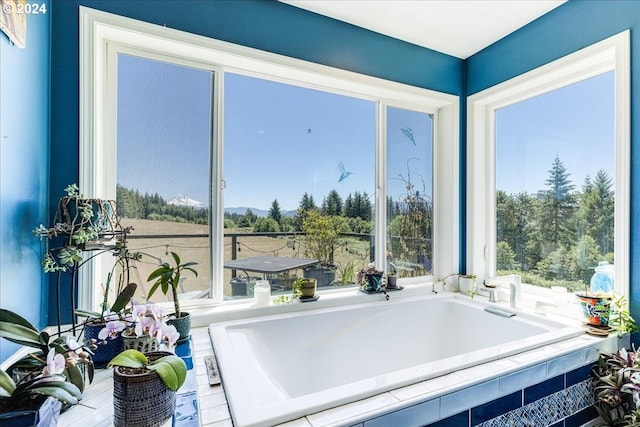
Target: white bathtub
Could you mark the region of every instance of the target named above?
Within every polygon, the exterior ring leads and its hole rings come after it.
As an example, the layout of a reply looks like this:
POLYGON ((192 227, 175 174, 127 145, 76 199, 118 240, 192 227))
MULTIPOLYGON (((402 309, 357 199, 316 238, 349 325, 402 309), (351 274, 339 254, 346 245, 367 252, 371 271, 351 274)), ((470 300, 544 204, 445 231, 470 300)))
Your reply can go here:
POLYGON ((584 333, 584 329, 562 324, 519 312, 513 317, 503 317, 483 310, 488 306, 496 306, 454 294, 445 294, 393 299, 335 308, 314 309, 310 303, 308 311, 211 324, 210 331, 235 427, 270 426, 478 364, 505 357, 584 333))

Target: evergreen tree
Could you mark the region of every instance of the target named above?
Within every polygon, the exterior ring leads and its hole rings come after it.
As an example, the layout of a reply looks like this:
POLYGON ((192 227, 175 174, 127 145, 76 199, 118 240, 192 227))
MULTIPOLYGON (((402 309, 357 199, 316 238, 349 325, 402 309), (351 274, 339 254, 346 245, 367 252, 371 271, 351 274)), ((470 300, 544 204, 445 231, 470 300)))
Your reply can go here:
POLYGON ((579 216, 581 224, 585 234, 591 236, 600 248, 601 253, 605 254, 609 252, 613 252, 614 234, 614 205, 615 199, 613 189, 612 191, 613 182, 612 178, 603 170, 599 170, 593 182, 589 177, 586 178, 582 188, 582 195, 580 203, 580 212, 579 216))
POLYGON ((268 217, 273 219, 279 225, 282 221, 282 216, 279 204, 276 198, 274 201, 273 201, 269 212, 268 217))
POLYGON ((332 190, 324 200, 323 202, 322 209, 323 214, 333 216, 338 216, 342 214, 343 204, 342 198, 341 198, 336 190, 332 190))
POLYGON ((551 250, 557 250, 561 244, 571 244, 575 237, 576 225, 574 219, 574 215, 576 208, 576 201, 572 191, 575 187, 569 178, 569 174, 557 155, 549 172, 549 176, 545 182, 548 189, 540 192, 540 197, 542 201, 540 216, 542 228, 542 238, 551 243, 551 250))

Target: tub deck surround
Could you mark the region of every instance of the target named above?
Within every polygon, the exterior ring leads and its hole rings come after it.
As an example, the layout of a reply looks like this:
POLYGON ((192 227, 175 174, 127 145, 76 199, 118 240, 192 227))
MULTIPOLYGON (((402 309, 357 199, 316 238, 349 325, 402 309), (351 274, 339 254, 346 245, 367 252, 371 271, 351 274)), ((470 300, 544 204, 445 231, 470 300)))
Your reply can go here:
MULTIPOLYGON (((517 316, 505 317, 484 311, 489 303, 457 294, 446 293, 363 303, 349 306, 309 309, 305 311, 224 322, 210 325, 210 332, 234 422, 237 427, 254 426, 271 426, 304 417, 313 425, 343 425, 322 414, 338 406, 342 418, 351 406, 358 412, 383 413, 458 389, 468 388, 504 373, 510 373, 569 352, 591 341, 582 337, 584 328, 557 322, 521 311, 504 308, 517 316), (434 387, 434 393, 424 392, 423 387, 434 387), (412 387, 419 391, 410 397, 412 387)), ((481 398, 495 394, 479 393, 481 398)), ((589 363, 585 352, 582 363, 589 363)))
MULTIPOLYGON (((188 372, 187 379, 177 393, 176 400, 176 410, 173 417, 165 422, 161 427, 233 427, 224 392, 221 385, 210 387, 204 359, 213 353, 207 327, 191 329, 191 342, 183 345, 175 352, 187 362, 188 372)), ((79 404, 72 407, 60 415, 57 426, 64 427, 113 427, 113 389, 112 368, 107 369, 97 369, 93 383, 88 385, 79 404)))

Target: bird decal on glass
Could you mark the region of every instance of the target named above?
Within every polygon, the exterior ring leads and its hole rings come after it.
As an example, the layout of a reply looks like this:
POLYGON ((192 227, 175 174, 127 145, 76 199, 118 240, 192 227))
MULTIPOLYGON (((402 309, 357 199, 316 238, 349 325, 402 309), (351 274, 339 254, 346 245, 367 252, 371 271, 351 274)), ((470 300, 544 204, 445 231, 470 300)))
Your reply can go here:
POLYGON ((413 133, 411 128, 404 127, 400 129, 406 137, 414 144, 412 145, 416 145, 416 144, 413 133))
POLYGON ((341 182, 342 181, 351 175, 352 173, 348 171, 346 171, 344 164, 341 162, 339 162, 338 165, 340 172, 340 176, 338 180, 338 182, 341 182))

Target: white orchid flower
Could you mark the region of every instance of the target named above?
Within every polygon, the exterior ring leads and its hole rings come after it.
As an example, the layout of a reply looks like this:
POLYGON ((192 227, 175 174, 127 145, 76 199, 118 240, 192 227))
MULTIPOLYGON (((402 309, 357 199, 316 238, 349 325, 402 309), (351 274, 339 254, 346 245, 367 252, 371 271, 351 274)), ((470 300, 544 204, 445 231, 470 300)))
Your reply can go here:
POLYGON ((99 332, 98 337, 100 340, 104 340, 108 337, 112 339, 116 337, 118 333, 124 330, 126 326, 125 322, 119 320, 115 320, 107 323, 105 327, 99 332))
POLYGON ((55 349, 50 349, 47 355, 46 365, 43 370, 43 374, 46 376, 56 375, 64 372, 66 361, 65 357, 61 354, 56 354, 55 349))

